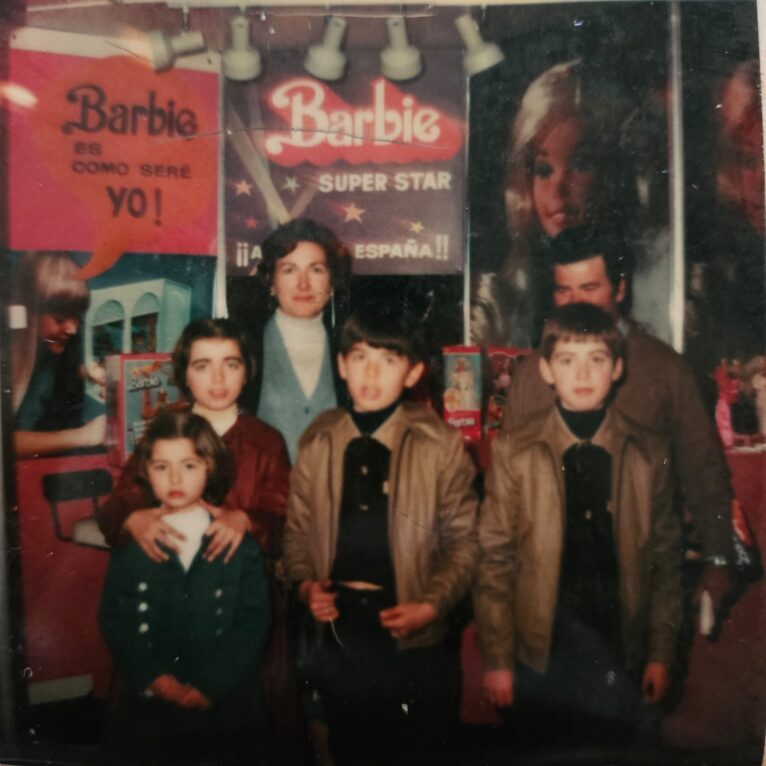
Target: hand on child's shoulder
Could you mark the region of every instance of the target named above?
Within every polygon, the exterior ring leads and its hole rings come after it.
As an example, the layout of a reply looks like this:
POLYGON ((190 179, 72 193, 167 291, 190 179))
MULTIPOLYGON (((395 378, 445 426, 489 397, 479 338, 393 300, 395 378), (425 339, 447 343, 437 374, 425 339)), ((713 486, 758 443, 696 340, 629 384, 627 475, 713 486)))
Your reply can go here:
POLYGON ((204 558, 208 561, 212 561, 222 554, 224 563, 228 563, 241 545, 246 534, 250 531, 252 526, 248 515, 243 510, 225 510, 209 504, 202 501, 202 505, 214 517, 204 534, 211 538, 205 551, 204 558))
POLYGON ((164 512, 162 508, 148 508, 134 511, 129 515, 124 524, 125 529, 136 543, 151 560, 161 564, 169 559, 168 550, 179 552, 176 541, 182 541, 186 539, 182 533, 163 521, 162 516, 164 512))

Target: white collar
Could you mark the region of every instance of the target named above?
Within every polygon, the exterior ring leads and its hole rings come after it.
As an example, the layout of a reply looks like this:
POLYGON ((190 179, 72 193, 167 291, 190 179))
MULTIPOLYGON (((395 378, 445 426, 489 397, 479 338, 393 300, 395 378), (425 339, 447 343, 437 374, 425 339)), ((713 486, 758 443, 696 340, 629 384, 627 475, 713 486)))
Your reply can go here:
POLYGON ((178 556, 184 570, 188 571, 195 557, 201 546, 205 531, 209 525, 211 518, 209 513, 202 506, 198 505, 187 510, 163 515, 162 520, 184 535, 185 540, 173 540, 179 550, 178 556))
POLYGON ((321 311, 317 316, 309 318, 300 318, 291 316, 285 313, 278 307, 275 313, 275 318, 280 331, 287 336, 304 338, 309 334, 315 336, 324 331, 323 319, 321 311))

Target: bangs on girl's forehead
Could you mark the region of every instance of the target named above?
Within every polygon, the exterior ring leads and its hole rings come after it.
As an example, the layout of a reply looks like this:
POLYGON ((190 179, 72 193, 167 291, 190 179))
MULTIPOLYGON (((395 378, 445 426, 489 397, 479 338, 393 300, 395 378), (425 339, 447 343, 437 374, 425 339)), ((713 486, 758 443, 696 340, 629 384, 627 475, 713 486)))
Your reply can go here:
POLYGON ((73 290, 69 294, 63 293, 58 294, 42 301, 38 307, 39 313, 51 314, 61 316, 81 316, 86 312, 90 304, 90 295, 85 287, 85 293, 79 293, 73 290))
POLYGON ((40 313, 46 313, 68 315, 79 315, 86 311, 90 303, 90 296, 88 287, 85 281, 77 277, 80 268, 70 257, 58 254, 52 254, 48 256, 43 256, 39 264, 36 275, 37 308, 40 313))

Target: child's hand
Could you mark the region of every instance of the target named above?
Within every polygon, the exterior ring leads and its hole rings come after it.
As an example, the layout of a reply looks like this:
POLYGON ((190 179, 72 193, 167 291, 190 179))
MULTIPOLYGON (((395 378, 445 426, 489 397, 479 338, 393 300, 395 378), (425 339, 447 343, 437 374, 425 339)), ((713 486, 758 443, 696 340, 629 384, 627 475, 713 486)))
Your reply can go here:
POLYGON ((668 667, 665 663, 655 662, 651 662, 646 665, 642 682, 642 690, 644 702, 657 703, 664 697, 669 685, 669 674, 668 667))
POLYGON ((213 515, 213 519, 204 534, 211 538, 203 557, 208 561, 212 561, 225 552, 224 563, 228 563, 236 552, 245 536, 251 530, 251 523, 247 514, 241 510, 224 510, 206 503, 200 503, 213 515))
POLYGON ((163 674, 155 679, 148 687, 151 692, 157 697, 166 701, 179 705, 184 696, 190 688, 176 679, 172 674, 163 674))
POLYGON ((166 548, 178 552, 174 539, 182 541, 186 539, 182 533, 160 519, 164 512, 160 507, 133 511, 124 522, 124 528, 131 536, 149 558, 158 563, 166 562, 169 557, 166 551, 160 547, 160 543, 166 548))
POLYGON ((514 676, 513 671, 505 669, 484 672, 483 683, 484 690, 490 702, 497 707, 507 707, 513 704, 514 698, 514 676))
POLYGON ((207 697, 194 687, 190 686, 185 686, 186 691, 178 703, 179 706, 186 709, 193 709, 206 710, 211 706, 211 702, 207 697))
POLYGON ((380 622, 391 634, 395 638, 403 638, 421 629, 433 621, 437 615, 435 608, 429 603, 423 602, 413 602, 398 605, 380 612, 380 622))
POLYGON ((335 604, 337 592, 331 591, 332 583, 329 579, 315 581, 307 580, 302 583, 299 590, 300 597, 308 606, 314 618, 319 622, 328 622, 337 619, 339 614, 335 604))

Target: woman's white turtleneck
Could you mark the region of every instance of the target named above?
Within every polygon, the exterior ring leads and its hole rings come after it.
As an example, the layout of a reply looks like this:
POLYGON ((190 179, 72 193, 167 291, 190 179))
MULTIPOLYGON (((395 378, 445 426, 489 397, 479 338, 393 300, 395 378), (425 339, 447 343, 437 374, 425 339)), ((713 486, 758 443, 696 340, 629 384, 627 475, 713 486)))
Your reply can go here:
POLYGON ((315 317, 306 319, 291 317, 277 308, 275 316, 275 320, 285 345, 286 350, 294 371, 304 394, 307 398, 311 397, 318 383, 326 348, 327 336, 321 313, 315 317))

